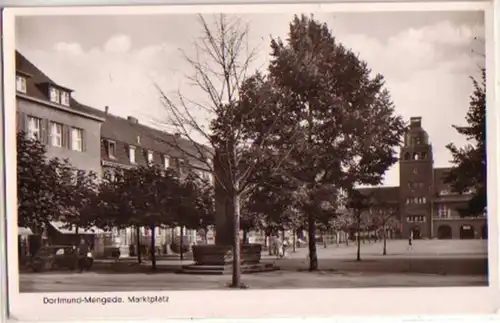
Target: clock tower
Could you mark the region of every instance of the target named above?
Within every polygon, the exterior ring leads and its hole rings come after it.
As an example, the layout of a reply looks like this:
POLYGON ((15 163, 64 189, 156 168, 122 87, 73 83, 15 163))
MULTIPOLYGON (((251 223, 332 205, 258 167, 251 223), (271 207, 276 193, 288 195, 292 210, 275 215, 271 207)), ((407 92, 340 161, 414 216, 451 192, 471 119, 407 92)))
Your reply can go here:
POLYGON ((433 188, 433 164, 432 147, 429 141, 427 132, 422 128, 422 117, 411 117, 410 124, 404 136, 404 143, 401 149, 400 158, 400 203, 402 231, 402 236, 408 238, 412 232, 414 239, 425 238, 430 238, 432 234, 431 226, 432 220, 431 204, 433 188))

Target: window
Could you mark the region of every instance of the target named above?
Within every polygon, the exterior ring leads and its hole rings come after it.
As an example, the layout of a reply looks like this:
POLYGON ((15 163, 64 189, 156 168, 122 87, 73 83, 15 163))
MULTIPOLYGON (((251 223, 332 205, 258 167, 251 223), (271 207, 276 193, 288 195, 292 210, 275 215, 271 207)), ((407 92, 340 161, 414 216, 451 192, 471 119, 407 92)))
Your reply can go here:
POLYGON ((148 151, 147 154, 147 159, 148 163, 153 163, 154 157, 154 153, 152 151, 148 151))
POLYGON ((62 147, 62 141, 63 127, 60 123, 51 122, 50 129, 50 133, 51 145, 55 147, 62 147))
POLYGON ((112 168, 108 168, 110 169, 106 169, 105 173, 105 177, 108 181, 113 182, 116 178, 116 174, 114 169, 112 168))
POLYGON ((49 92, 49 98, 51 102, 60 103, 59 91, 55 88, 54 87, 50 87, 49 92))
POLYGON ((27 134, 28 132, 28 137, 32 139, 39 140, 41 139, 41 120, 42 119, 30 116, 28 118, 28 127, 27 134))
POLYGON ((141 140, 140 136, 137 136, 136 138, 136 142, 139 146, 141 144, 141 140))
POLYGON ((60 93, 60 103, 65 106, 69 106, 70 104, 70 96, 68 92, 62 91, 60 93))
POLYGON ((448 218, 450 215, 450 209, 445 205, 439 205, 438 208, 438 217, 443 218, 448 218))
POLYGON ((136 160, 136 148, 132 146, 130 146, 129 149, 129 159, 130 163, 135 164, 136 160))
POLYGON ((416 168, 413 169, 413 174, 418 174, 418 169, 416 168))
POLYGON ((83 151, 83 129, 73 128, 71 130, 71 149, 75 151, 83 151))
POLYGON ((417 153, 415 153, 413 157, 414 160, 419 160, 419 154, 417 153))
POLYGON ((170 161, 169 156, 165 155, 163 157, 163 163, 164 169, 168 169, 170 166, 170 161))
POLYGON ((108 157, 113 158, 116 156, 116 143, 112 141, 108 141, 108 157))
POLYGON ((16 91, 20 92, 25 93, 27 92, 26 79, 25 77, 17 75, 16 78, 16 91))

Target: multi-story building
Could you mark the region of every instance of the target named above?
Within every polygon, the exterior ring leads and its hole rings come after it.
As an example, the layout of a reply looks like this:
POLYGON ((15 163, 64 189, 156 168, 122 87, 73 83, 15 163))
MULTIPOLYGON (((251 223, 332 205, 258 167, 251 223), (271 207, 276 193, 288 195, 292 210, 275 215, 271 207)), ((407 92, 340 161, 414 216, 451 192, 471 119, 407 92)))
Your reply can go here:
POLYGON ((18 52, 16 52, 16 93, 18 129, 26 132, 28 136, 39 140, 46 145, 48 158, 57 157, 61 159, 69 159, 73 166, 79 169, 101 173, 100 146, 101 125, 104 121, 103 113, 77 102, 71 95, 73 91, 53 81, 18 52))
MULTIPOLYGON (((184 152, 192 152, 191 156, 199 154, 197 148, 188 140, 178 135, 174 135, 140 124, 135 117, 123 118, 110 114, 107 107, 104 112, 84 105, 72 98, 72 90, 57 83, 51 79, 21 54, 16 51, 16 86, 18 131, 22 130, 29 136, 39 140, 46 145, 48 158, 68 159, 75 168, 96 173, 101 176, 108 172, 111 176, 116 168, 127 168, 146 163, 155 163, 176 169, 182 172, 188 168, 196 172, 205 179, 213 181, 212 176, 204 163, 198 162, 184 152)), ((129 255, 129 245, 136 245, 134 230, 125 229, 101 236, 100 249, 104 249, 105 245, 119 245, 123 256, 129 255)), ((67 229, 66 224, 60 221, 53 221, 49 231, 61 235, 74 234, 74 230, 67 229)), ((157 244, 163 244, 171 235, 179 235, 180 228, 175 228, 173 232, 166 230, 157 230, 157 244)), ((147 246, 150 240, 149 231, 142 229, 142 238, 147 246)), ((20 228, 19 232, 23 235, 31 234, 28 228, 20 228)), ((196 239, 196 232, 186 232, 191 241, 196 239)), ((79 234, 88 233, 84 230, 79 230, 79 234)), ((94 228, 93 232, 102 232, 94 228)))
MULTIPOLYGON (((27 136, 37 139, 46 145, 48 158, 68 159, 75 168, 101 174, 100 141, 101 126, 104 120, 103 115, 97 111, 76 101, 72 96, 73 91, 52 80, 22 55, 16 51, 16 97, 17 131, 24 131, 27 136)), ((51 222, 52 228, 45 228, 61 235, 72 231, 64 228, 64 223, 57 221, 51 222)), ((33 234, 29 228, 23 228, 19 230, 20 236, 26 236, 33 234)), ((26 242, 24 237, 21 242, 26 242)))
POLYGON ((370 191, 381 191, 376 194, 390 203, 394 203, 394 197, 399 197, 399 209, 402 237, 408 237, 412 232, 414 238, 463 239, 486 238, 487 234, 486 214, 466 216, 461 216, 459 210, 465 207, 472 196, 472 192, 467 192, 462 194, 454 193, 449 184, 445 182, 446 174, 452 168, 434 168, 433 153, 432 146, 429 140, 427 132, 422 128, 422 119, 418 117, 413 117, 406 132, 400 154, 399 167, 399 187, 388 187, 370 188, 370 191))
MULTIPOLYGON (((125 119, 109 113, 109 107, 105 107, 105 120, 101 129, 101 154, 103 174, 112 176, 117 169, 129 168, 138 165, 144 165, 150 163, 155 163, 165 168, 172 168, 177 170, 182 174, 189 168, 194 171, 198 172, 201 177, 211 181, 212 174, 207 170, 207 166, 192 157, 200 155, 196 149, 190 141, 177 134, 172 134, 141 124, 137 118, 130 116, 125 119)), ((121 255, 126 256, 135 248, 138 238, 143 245, 149 245, 151 231, 141 227, 141 234, 137 238, 134 228, 119 229, 113 231, 113 245, 119 246, 121 255)), ((172 236, 179 236, 180 227, 172 229, 161 229, 155 230, 157 246, 165 245, 171 240, 172 236)), ((194 242, 196 238, 196 230, 186 230, 185 234, 189 241, 194 242)))

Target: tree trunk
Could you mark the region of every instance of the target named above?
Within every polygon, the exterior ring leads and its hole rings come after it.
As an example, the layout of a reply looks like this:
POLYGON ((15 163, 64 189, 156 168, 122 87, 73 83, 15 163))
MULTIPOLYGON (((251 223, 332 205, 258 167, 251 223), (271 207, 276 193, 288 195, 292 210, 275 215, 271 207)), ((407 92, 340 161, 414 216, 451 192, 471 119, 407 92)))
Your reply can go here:
POLYGON ((326 231, 323 231, 322 233, 323 247, 326 248, 327 248, 327 240, 326 240, 327 238, 326 231))
POLYGON ((156 252, 155 233, 155 226, 151 226, 151 245, 150 250, 151 254, 152 268, 153 271, 156 270, 156 252))
POLYGON ((232 278, 232 282, 231 287, 236 288, 242 287, 241 280, 241 276, 240 257, 241 259, 240 250, 240 233, 239 235, 240 227, 240 197, 238 194, 239 187, 238 183, 235 183, 234 188, 233 197, 232 195, 233 201, 232 205, 233 207, 234 220, 233 227, 233 255, 232 278))
POLYGON ((184 244, 183 245, 184 232, 182 224, 180 227, 180 240, 179 244, 180 248, 180 260, 183 261, 184 259, 184 254, 183 250, 184 244))
POLYGON ((357 256, 356 260, 359 261, 361 260, 360 251, 361 246, 360 227, 360 215, 358 215, 357 218, 357 256))
POLYGON ((136 231, 136 241, 137 253, 138 263, 140 264, 142 263, 141 254, 141 244, 140 237, 141 239, 140 232, 140 227, 138 226, 135 227, 136 231))
POLYGON ((385 226, 383 228, 383 255, 386 255, 387 254, 387 250, 386 246, 387 236, 385 226))
POLYGON ((247 244, 248 242, 248 233, 246 229, 244 229, 243 232, 243 244, 247 244))
POLYGON ((296 236, 296 232, 295 228, 292 229, 293 237, 292 235, 293 251, 295 254, 296 250, 296 241, 297 243, 296 239, 297 241, 296 236))
POLYGON ((316 227, 314 219, 314 216, 310 210, 308 213, 308 235, 309 257, 310 262, 309 267, 309 271, 314 271, 318 269, 318 263, 316 245, 316 227))
POLYGON ((77 249, 75 255, 75 268, 79 269, 78 268, 78 260, 80 251, 78 249, 80 245, 79 232, 79 230, 78 225, 75 225, 75 229, 76 243, 77 249))
POLYGON ((345 238, 345 242, 346 246, 349 246, 349 232, 345 232, 344 234, 345 238))

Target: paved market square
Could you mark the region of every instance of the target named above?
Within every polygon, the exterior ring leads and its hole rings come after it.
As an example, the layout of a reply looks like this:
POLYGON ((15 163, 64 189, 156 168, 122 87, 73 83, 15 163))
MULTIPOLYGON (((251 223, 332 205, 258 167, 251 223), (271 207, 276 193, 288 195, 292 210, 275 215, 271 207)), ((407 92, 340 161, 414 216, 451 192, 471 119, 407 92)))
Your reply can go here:
MULTIPOLYGON (((299 248, 285 259, 277 259, 263 251, 262 262, 274 262, 280 269, 272 272, 243 275, 242 281, 251 289, 343 288, 398 287, 441 287, 464 286, 488 286, 487 269, 487 240, 416 240, 410 250, 406 240, 394 240, 387 243, 388 255, 382 257, 382 242, 361 244, 361 262, 356 261, 356 244, 323 247, 318 244, 319 271, 308 272, 307 248, 299 248)), ((149 261, 137 266, 135 259, 119 261, 127 265, 132 271, 117 272, 103 269, 98 263, 91 272, 77 273, 72 272, 20 273, 20 292, 61 292, 163 290, 204 290, 225 289, 230 281, 230 275, 187 275, 175 273, 175 269, 193 262, 189 260, 159 260, 157 272, 151 273, 149 261)))

